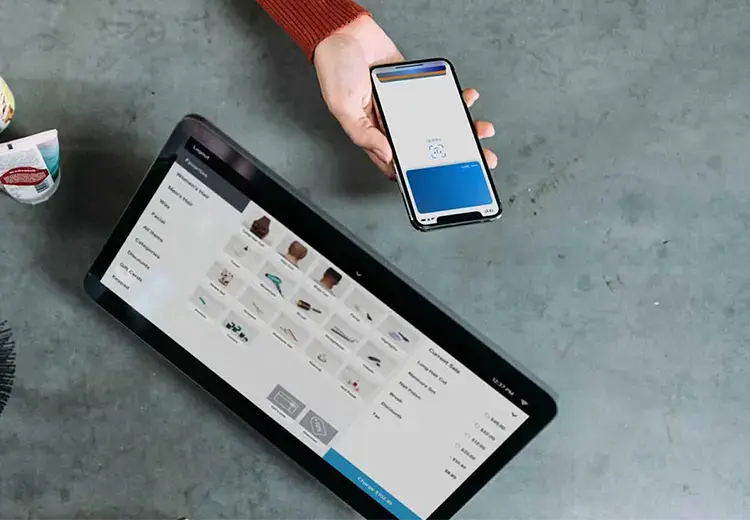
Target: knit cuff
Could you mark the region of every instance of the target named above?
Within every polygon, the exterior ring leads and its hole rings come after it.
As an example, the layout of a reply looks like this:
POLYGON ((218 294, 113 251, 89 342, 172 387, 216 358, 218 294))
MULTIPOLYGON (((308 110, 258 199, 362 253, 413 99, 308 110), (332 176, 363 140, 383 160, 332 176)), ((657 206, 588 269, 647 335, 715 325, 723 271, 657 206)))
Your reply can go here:
POLYGON ((320 42, 335 31, 353 21, 360 16, 369 12, 358 4, 350 0, 257 0, 258 4, 289 34, 305 53, 308 59, 312 58, 315 49, 320 42))

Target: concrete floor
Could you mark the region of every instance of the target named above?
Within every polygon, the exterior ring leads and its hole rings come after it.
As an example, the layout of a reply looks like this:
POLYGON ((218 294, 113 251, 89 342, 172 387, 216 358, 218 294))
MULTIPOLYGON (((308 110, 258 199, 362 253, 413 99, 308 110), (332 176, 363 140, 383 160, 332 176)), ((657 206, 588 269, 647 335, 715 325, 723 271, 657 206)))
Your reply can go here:
POLYGON ((408 57, 444 55, 455 61, 464 84, 482 90, 474 114, 497 122, 493 146, 501 157, 496 177, 507 207, 499 223, 418 235, 408 226, 395 186, 382 179, 330 119, 319 97, 313 70, 288 39, 250 0, 5 1, 0 9, 0 72, 16 91, 19 107, 11 136, 58 127, 63 146, 63 185, 50 203, 32 209, 0 197, 0 316, 14 323, 19 365, 15 393, 0 420, 0 517, 175 518, 322 518, 355 516, 344 505, 88 302, 79 287, 84 273, 173 124, 187 111, 206 115, 362 238, 557 390, 561 411, 555 423, 462 511, 463 518, 741 518, 750 514, 750 181, 750 4, 745 0, 583 0, 366 2, 408 57))

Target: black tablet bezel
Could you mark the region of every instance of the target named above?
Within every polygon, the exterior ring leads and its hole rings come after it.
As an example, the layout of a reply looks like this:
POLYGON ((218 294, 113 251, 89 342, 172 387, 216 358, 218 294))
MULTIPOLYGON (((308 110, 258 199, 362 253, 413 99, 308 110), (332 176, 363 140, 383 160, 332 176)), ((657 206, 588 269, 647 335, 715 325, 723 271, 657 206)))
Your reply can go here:
POLYGON ((107 288, 100 281, 175 160, 177 152, 192 138, 212 154, 212 168, 224 178, 340 268, 445 350, 529 414, 529 418, 452 494, 433 513, 429 518, 447 518, 454 514, 516 454, 551 421, 556 412, 555 402, 548 393, 502 358, 456 320, 452 315, 423 293, 375 253, 351 236, 320 211, 301 199, 290 186, 254 157, 201 117, 192 115, 186 117, 179 123, 143 181, 87 275, 84 284, 85 290, 101 307, 131 330, 240 418, 305 469, 366 518, 394 518, 392 514, 367 495, 313 451, 107 288))

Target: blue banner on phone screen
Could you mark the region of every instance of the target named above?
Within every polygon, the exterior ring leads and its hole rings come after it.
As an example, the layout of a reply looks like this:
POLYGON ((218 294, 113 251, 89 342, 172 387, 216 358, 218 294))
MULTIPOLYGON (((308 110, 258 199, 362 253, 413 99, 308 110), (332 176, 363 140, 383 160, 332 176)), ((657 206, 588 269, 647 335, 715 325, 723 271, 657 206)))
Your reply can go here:
POLYGON ((406 172, 407 179, 416 206, 419 212, 423 214, 491 204, 493 199, 480 162, 467 162, 457 164, 415 169, 406 172))

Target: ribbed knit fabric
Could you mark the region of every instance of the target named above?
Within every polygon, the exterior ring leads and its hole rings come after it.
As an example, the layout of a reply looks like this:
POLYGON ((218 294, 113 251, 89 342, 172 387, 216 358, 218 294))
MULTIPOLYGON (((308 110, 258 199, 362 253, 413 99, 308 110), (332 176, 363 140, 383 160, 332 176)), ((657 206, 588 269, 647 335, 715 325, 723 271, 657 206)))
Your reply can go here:
POLYGON ((288 33, 302 49, 310 60, 317 45, 333 32, 354 20, 363 14, 370 14, 363 7, 351 0, 257 0, 258 4, 288 33))

